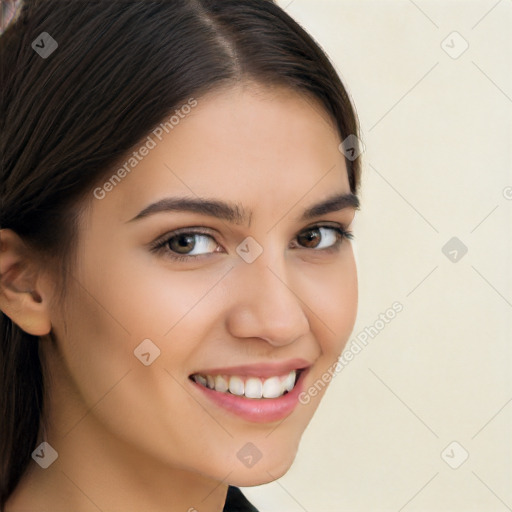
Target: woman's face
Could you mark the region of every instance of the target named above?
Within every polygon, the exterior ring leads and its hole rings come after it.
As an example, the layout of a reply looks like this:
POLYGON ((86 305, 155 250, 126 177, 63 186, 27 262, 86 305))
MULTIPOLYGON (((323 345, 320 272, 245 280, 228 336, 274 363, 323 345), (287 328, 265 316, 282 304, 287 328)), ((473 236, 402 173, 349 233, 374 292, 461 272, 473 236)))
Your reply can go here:
POLYGON ((354 326, 357 306, 357 274, 351 243, 337 234, 336 227, 348 228, 356 210, 346 199, 333 208, 312 208, 336 196, 350 194, 347 170, 333 123, 316 103, 285 89, 261 89, 254 84, 204 96, 166 130, 161 127, 144 140, 123 178, 97 192, 83 220, 79 243, 79 266, 74 269, 64 315, 51 312, 58 351, 45 344, 52 376, 50 387, 52 423, 62 440, 59 457, 66 459, 64 445, 87 454, 101 441, 101 454, 146 464, 149 460, 237 485, 248 486, 270 481, 285 473, 294 459, 300 438, 326 389, 322 375, 334 365, 354 326), (278 398, 293 381, 293 370, 307 367, 295 388, 278 398), (187 210, 176 200, 216 202, 187 210), (320 392, 299 401, 297 395, 316 383, 320 392), (155 203, 160 204, 138 218, 139 213, 155 203), (138 151, 147 142, 148 151, 138 151), (226 393, 227 385, 235 394, 226 393))

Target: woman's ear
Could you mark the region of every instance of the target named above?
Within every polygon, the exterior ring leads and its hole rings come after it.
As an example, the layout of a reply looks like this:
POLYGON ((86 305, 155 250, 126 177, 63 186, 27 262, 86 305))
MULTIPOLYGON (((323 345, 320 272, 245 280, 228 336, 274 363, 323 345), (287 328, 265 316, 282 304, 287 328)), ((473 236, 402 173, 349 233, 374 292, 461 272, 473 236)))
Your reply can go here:
POLYGON ((48 298, 40 287, 42 281, 39 274, 40 268, 37 264, 36 256, 30 254, 26 246, 18 235, 10 229, 0 229, 0 310, 25 332, 35 336, 42 336, 48 334, 51 330, 50 312, 48 306, 48 298))

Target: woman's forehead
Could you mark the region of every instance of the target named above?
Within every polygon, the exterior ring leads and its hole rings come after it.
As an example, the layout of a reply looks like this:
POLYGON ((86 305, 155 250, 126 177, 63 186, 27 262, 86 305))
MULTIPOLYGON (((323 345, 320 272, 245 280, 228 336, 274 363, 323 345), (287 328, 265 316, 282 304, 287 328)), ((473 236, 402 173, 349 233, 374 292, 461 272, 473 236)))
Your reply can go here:
POLYGON ((101 203, 104 208, 109 202, 111 208, 122 209, 125 220, 132 217, 148 203, 164 197, 178 195, 229 198, 234 202, 247 201, 256 205, 274 201, 279 210, 288 201, 296 201, 311 190, 310 201, 334 192, 349 192, 349 186, 345 160, 338 148, 339 140, 336 131, 307 99, 289 90, 286 97, 283 91, 273 91, 269 95, 246 88, 227 91, 195 100, 196 105, 163 120, 124 160, 117 163, 102 185, 106 192, 101 203))

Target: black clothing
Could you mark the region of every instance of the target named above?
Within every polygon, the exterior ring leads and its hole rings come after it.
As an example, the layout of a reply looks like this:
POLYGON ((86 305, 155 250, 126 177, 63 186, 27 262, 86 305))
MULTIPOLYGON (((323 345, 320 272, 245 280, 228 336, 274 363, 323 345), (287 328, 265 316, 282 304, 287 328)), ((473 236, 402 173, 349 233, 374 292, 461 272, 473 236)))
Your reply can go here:
POLYGON ((245 497, 242 493, 239 488, 231 486, 230 485, 228 489, 227 498, 222 512, 259 512, 245 497))

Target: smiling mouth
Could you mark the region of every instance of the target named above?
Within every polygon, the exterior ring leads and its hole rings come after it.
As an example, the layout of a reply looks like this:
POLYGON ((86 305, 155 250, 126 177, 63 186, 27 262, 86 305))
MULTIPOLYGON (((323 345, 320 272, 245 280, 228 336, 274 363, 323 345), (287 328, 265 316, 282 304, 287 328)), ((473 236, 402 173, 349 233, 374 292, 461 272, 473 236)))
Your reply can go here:
POLYGON ((198 384, 206 388, 222 393, 253 399, 273 399, 278 398, 290 392, 295 386, 301 374, 304 370, 299 368, 298 370, 292 370, 286 374, 273 376, 266 378, 262 377, 235 375, 210 375, 198 373, 192 374, 189 378, 198 384))

